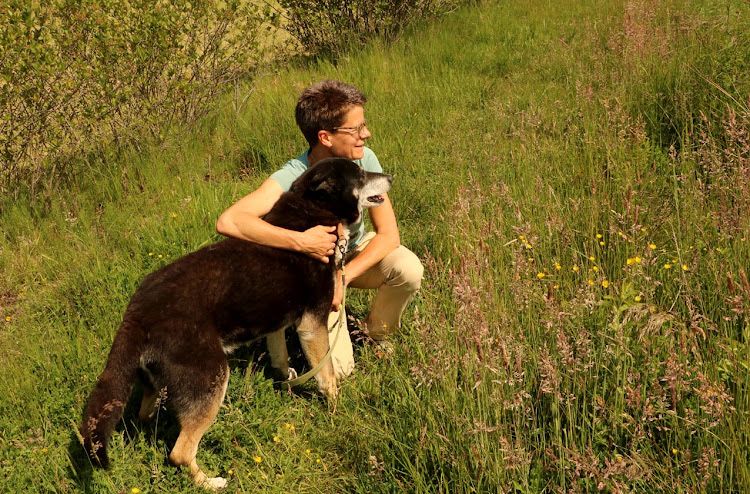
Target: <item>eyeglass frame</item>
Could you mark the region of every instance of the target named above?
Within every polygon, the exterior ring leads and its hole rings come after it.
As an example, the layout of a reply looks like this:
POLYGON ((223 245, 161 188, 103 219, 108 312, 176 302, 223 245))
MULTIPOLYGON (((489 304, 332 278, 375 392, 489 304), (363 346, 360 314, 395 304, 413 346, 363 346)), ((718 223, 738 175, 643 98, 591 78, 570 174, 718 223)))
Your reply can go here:
POLYGON ((331 130, 334 132, 342 131, 347 134, 354 136, 355 135, 361 136, 363 131, 368 128, 366 120, 359 125, 355 127, 333 127, 331 130))

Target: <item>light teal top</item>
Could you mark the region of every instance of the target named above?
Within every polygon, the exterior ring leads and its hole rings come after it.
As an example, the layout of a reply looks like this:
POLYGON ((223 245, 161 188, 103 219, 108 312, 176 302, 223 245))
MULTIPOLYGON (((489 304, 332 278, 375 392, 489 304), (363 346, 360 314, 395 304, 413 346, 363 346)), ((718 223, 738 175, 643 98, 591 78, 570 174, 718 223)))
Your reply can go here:
MULTIPOLYGON (((288 161, 277 171, 272 174, 270 178, 274 180, 281 186, 284 191, 288 191, 295 180, 309 168, 308 158, 309 150, 299 156, 288 161)), ((354 161, 367 172, 384 173, 378 159, 372 150, 365 146, 363 158, 354 161)), ((354 248, 362 238, 364 234, 364 229, 363 218, 358 222, 349 226, 350 236, 348 246, 350 250, 354 248)))

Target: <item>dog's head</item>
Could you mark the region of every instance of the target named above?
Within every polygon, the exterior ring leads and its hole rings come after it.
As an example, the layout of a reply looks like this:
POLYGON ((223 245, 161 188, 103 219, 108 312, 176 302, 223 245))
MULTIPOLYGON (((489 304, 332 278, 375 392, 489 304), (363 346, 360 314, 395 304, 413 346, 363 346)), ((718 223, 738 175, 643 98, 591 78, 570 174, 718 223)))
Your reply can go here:
POLYGON ((390 190, 392 176, 378 173, 366 172, 352 161, 342 158, 329 158, 320 161, 311 167, 294 182, 290 189, 291 193, 300 195, 333 213, 346 224, 351 224, 357 222, 361 216, 362 209, 379 205, 384 201, 383 195, 390 190))

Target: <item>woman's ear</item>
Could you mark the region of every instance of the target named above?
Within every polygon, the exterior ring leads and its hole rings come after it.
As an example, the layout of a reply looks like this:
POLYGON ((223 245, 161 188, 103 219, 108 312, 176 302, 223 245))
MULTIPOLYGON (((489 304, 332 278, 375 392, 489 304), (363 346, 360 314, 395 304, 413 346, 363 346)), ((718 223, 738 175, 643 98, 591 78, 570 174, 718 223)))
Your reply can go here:
POLYGON ((324 146, 328 148, 330 148, 334 145, 331 141, 332 134, 330 131, 326 130, 319 130, 317 136, 318 134, 318 142, 324 146))

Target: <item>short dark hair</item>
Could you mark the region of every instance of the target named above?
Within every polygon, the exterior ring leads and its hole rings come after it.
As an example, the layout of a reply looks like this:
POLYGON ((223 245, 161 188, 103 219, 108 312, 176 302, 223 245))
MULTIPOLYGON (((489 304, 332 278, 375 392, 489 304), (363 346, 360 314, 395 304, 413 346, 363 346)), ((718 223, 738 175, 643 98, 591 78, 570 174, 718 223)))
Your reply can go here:
POLYGON ((327 80, 312 85, 306 88, 299 97, 295 110, 295 118, 297 124, 311 148, 318 143, 318 131, 323 130, 332 130, 342 124, 345 115, 352 106, 364 106, 367 100, 364 94, 354 86, 337 80, 327 80))

